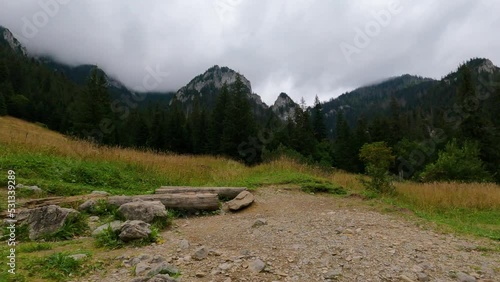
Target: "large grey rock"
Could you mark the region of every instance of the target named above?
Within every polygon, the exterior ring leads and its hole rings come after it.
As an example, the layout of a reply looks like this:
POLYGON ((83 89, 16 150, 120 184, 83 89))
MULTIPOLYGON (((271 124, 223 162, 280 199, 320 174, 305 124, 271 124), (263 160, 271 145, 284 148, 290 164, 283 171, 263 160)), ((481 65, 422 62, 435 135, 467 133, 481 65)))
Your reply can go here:
POLYGON ((62 208, 56 205, 50 205, 42 207, 29 210, 23 215, 26 216, 26 223, 29 227, 29 237, 32 241, 38 239, 44 235, 56 232, 62 227, 67 220, 78 215, 78 211, 74 210, 75 209, 62 208))
POLYGON ((242 209, 250 205, 254 202, 254 196, 248 191, 244 191, 237 195, 238 196, 232 200, 227 202, 226 205, 229 210, 233 211, 237 211, 242 209))
POLYGON ((119 237, 122 241, 126 242, 134 240, 142 239, 146 238, 151 234, 150 225, 150 224, 144 222, 139 220, 129 220, 124 223, 121 227, 119 237))
POLYGON ((121 229, 123 222, 121 221, 112 221, 114 222, 107 223, 98 227, 92 232, 92 236, 96 236, 104 231, 110 227, 115 233, 121 230, 121 229))
POLYGON ((118 210, 127 220, 139 220, 143 221, 147 223, 151 223, 154 219, 158 219, 167 220, 167 214, 165 206, 159 201, 138 201, 122 204, 118 210))

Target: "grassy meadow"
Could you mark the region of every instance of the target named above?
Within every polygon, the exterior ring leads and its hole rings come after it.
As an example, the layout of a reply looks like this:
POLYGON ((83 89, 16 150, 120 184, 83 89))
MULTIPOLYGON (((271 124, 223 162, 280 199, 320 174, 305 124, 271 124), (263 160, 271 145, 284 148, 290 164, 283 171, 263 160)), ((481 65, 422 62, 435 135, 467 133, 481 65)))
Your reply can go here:
MULTIPOLYGON (((363 188, 359 181, 360 176, 338 171, 334 172, 303 164, 285 158, 251 167, 223 158, 208 156, 197 156, 166 154, 158 154, 148 151, 97 146, 89 142, 74 140, 40 126, 9 117, 0 117, 0 171, 6 176, 6 171, 12 169, 16 171, 17 182, 26 185, 37 185, 43 188, 46 195, 74 195, 85 194, 95 190, 104 190, 114 194, 142 194, 153 193, 155 189, 162 185, 217 186, 244 186, 254 189, 264 186, 275 185, 290 185, 302 187, 343 187, 350 194, 363 195, 363 188)), ((387 211, 394 207, 408 209, 420 217, 435 223, 447 230, 500 240, 500 186, 493 184, 428 183, 401 182, 395 184, 397 193, 393 196, 381 197, 368 201, 371 205, 384 206, 387 211)), ((0 209, 4 209, 5 204, 1 202, 0 209)))

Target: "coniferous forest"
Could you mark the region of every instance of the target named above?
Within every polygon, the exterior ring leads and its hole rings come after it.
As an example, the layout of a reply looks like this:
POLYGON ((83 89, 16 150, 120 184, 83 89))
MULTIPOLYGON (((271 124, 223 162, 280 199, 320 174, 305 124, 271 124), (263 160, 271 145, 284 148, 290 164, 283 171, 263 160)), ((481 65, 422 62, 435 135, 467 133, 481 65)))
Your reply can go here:
POLYGON ((242 75, 237 74, 234 82, 217 88, 204 89, 213 95, 192 95, 186 103, 171 93, 144 95, 138 103, 129 103, 136 93, 114 87, 104 72, 97 67, 87 67, 83 81, 75 80, 70 73, 58 70, 43 60, 27 56, 13 49, 8 44, 0 43, 0 115, 8 115, 37 123, 75 138, 88 139, 100 145, 131 147, 162 152, 185 154, 204 154, 226 156, 250 165, 267 161, 285 155, 309 164, 361 173, 366 170, 359 154, 363 145, 376 142, 384 142, 395 157, 389 169, 394 176, 421 181, 452 180, 463 181, 500 181, 500 70, 496 67, 484 70, 489 60, 476 58, 465 62, 440 81, 407 75, 390 79, 379 84, 363 87, 326 102, 316 99, 314 105, 294 104, 285 109, 293 114, 284 119, 270 108, 260 108, 242 75), (124 105, 121 111, 117 105, 124 105))

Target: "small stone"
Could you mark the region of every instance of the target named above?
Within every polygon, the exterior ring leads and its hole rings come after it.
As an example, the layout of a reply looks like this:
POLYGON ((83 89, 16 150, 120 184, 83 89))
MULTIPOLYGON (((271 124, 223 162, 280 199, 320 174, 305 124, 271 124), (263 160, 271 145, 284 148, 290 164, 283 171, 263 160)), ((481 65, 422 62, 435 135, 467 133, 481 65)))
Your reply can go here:
POLYGON ((90 216, 88 219, 89 222, 98 222, 100 220, 99 216, 90 216))
POLYGON ((135 275, 138 276, 139 276, 147 271, 151 269, 151 266, 148 264, 144 262, 139 262, 135 267, 135 275))
POLYGON ((196 277, 201 278, 202 278, 206 276, 206 273, 204 272, 196 272, 196 277))
POLYGON ((266 265, 263 261, 259 259, 255 259, 254 261, 250 262, 249 267, 250 270, 256 273, 262 272, 264 269, 266 265))
POLYGON ((428 275, 422 272, 418 272, 420 273, 417 273, 417 280, 422 282, 426 282, 431 280, 430 279, 428 275))
POLYGON ((457 278, 459 282, 476 282, 476 278, 467 274, 462 272, 458 272, 457 274, 457 278))
POLYGON ((175 275, 180 273, 179 269, 176 267, 167 263, 163 262, 156 265, 154 265, 151 267, 151 271, 149 271, 148 276, 154 276, 158 274, 164 274, 175 275))
POLYGON ((208 250, 203 246, 202 246, 197 249, 196 250, 192 257, 193 259, 198 260, 202 260, 206 258, 207 258, 208 254, 208 250))
POLYGON ((77 261, 82 260, 88 257, 87 256, 86 254, 75 254, 73 255, 69 255, 68 257, 72 258, 77 261))
POLYGON ((188 240, 184 239, 183 239, 179 241, 179 247, 182 249, 189 249, 190 245, 188 240))
POLYGON ((101 195, 106 196, 110 195, 108 192, 104 191, 92 191, 91 194, 94 195, 101 195))
POLYGON ((226 271, 230 269, 233 265, 229 263, 222 263, 224 264, 220 264, 219 267, 221 270, 226 271))
POLYGON ((324 274, 324 278, 327 279, 336 279, 342 274, 342 270, 339 268, 331 270, 324 274))
POLYGON ((150 263, 156 264, 154 263, 160 263, 165 261, 165 258, 159 255, 155 255, 151 260, 150 263))
POLYGON ((354 233, 353 230, 349 229, 345 229, 343 233, 346 234, 353 234, 354 233))
POLYGON ((267 220, 262 218, 257 219, 253 224, 252 227, 254 228, 259 227, 265 225, 267 225, 267 220))

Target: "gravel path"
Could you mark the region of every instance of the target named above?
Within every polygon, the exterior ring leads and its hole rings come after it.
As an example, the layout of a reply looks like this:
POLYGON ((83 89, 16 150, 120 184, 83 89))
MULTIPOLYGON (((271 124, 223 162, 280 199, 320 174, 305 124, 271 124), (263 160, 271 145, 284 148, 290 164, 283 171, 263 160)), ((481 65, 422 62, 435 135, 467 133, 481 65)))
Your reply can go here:
POLYGON ((90 277, 84 281, 130 281, 135 278, 131 273, 153 266, 152 262, 162 260, 178 268, 182 273, 180 281, 212 281, 216 282, 245 281, 406 281, 500 281, 500 254, 490 249, 499 242, 474 239, 439 233, 417 226, 416 220, 408 220, 398 215, 389 215, 376 212, 359 199, 343 199, 326 196, 311 195, 291 190, 262 189, 255 192, 256 202, 251 207, 239 213, 176 220, 176 227, 163 233, 164 243, 160 245, 110 252, 110 257, 119 253, 122 266, 99 276, 90 277), (143 262, 133 267, 139 261, 143 262))

